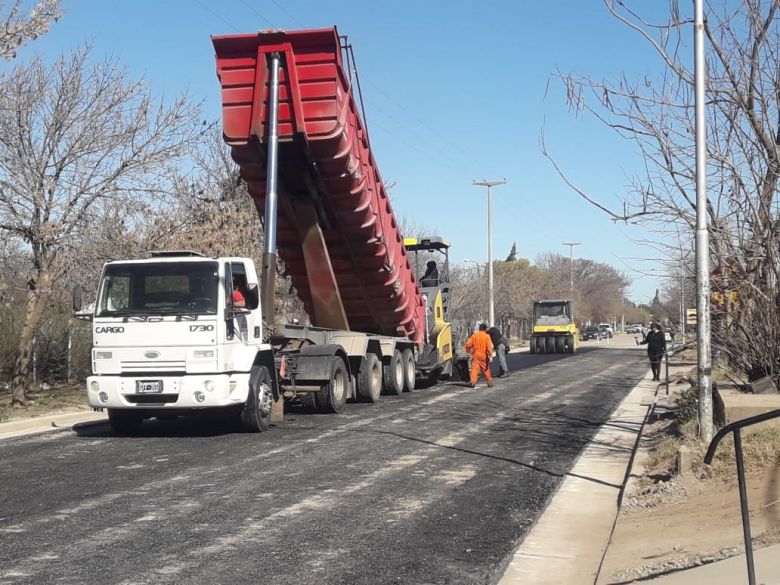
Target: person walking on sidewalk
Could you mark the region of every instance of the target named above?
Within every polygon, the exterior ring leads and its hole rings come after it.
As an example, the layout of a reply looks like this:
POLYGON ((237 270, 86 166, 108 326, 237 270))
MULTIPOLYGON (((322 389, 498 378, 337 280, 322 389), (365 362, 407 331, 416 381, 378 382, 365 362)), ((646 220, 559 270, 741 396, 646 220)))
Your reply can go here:
POLYGON ((490 336, 487 332, 487 325, 483 323, 479 325, 479 330, 473 334, 467 341, 465 345, 465 349, 471 356, 470 385, 471 389, 475 387, 480 373, 484 375, 488 386, 493 386, 493 381, 489 366, 490 360, 494 348, 490 336))
POLYGON ((654 322, 650 330, 645 337, 643 341, 636 340, 638 345, 648 345, 647 351, 651 366, 653 377, 653 381, 660 381, 661 360, 666 350, 666 343, 665 336, 659 323, 654 322))
POLYGON ((487 329, 489 335, 493 344, 494 348, 499 364, 499 370, 498 377, 502 378, 508 376, 508 368, 506 360, 506 354, 509 350, 509 344, 507 339, 497 327, 494 326, 487 329))

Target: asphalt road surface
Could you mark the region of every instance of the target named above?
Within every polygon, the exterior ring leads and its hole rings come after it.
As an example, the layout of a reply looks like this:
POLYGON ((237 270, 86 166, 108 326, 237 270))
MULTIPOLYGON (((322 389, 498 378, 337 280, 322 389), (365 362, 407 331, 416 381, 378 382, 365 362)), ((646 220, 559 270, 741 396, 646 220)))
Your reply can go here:
POLYGON ((459 383, 448 383, 396 397, 384 397, 379 404, 350 404, 342 416, 289 412, 284 423, 260 435, 238 434, 218 422, 200 419, 145 423, 139 437, 117 437, 104 425, 0 442, 0 583, 201 584, 426 584, 495 583, 519 543, 544 509, 581 449, 647 369, 644 352, 592 343, 573 356, 509 355, 511 377, 472 390, 459 383))

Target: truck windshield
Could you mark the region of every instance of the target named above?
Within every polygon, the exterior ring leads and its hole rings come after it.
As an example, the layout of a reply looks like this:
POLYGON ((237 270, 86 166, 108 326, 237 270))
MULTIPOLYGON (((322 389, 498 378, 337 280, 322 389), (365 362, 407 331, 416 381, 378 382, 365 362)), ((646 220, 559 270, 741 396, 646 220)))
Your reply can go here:
POLYGON ((111 264, 105 269, 100 289, 100 297, 96 316, 102 316, 197 314, 217 314, 218 262, 205 262, 184 262, 111 264))

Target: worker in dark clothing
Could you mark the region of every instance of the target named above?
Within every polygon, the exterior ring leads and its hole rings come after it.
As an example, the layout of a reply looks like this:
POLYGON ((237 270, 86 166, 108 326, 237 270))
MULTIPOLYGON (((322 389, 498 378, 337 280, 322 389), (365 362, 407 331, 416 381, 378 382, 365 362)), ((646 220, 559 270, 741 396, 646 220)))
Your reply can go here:
POLYGON ((421 277, 421 285, 424 287, 434 287, 439 285, 439 276, 437 266, 435 261, 429 261, 426 266, 427 266, 425 274, 421 277))
POLYGON ((509 350, 509 344, 507 339, 497 327, 494 326, 487 329, 487 333, 490 335, 499 364, 499 372, 498 377, 502 378, 508 376, 508 368, 506 360, 506 354, 509 350))
POLYGON ((653 381, 660 381, 661 360, 666 350, 666 343, 665 336, 659 324, 654 321, 650 330, 643 341, 636 340, 638 345, 648 345, 647 351, 650 362, 653 375, 653 381))

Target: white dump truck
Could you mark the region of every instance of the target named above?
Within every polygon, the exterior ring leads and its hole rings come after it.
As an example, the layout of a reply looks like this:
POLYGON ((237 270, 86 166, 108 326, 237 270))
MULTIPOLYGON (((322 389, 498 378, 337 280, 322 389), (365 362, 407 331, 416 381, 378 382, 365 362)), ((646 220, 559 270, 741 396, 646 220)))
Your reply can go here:
POLYGON ((454 350, 448 317, 448 242, 436 237, 404 242, 377 167, 344 64, 342 37, 334 29, 257 33, 213 38, 222 90, 224 135, 258 210, 263 210, 264 250, 259 275, 251 258, 207 257, 191 252, 161 252, 148 258, 111 261, 105 264, 93 309, 84 311, 81 291, 74 291, 74 313, 93 322, 92 375, 86 380, 89 405, 107 410, 111 424, 118 432, 131 432, 148 417, 168 417, 211 409, 226 409, 246 430, 263 431, 286 399, 311 398, 319 411, 339 412, 349 397, 374 402, 381 395, 413 390, 417 376, 433 379, 453 373, 454 350), (274 290, 279 257, 314 326, 284 325, 274 314, 274 290), (435 279, 422 283, 409 253, 439 254, 443 262, 435 279))
POLYGON ((377 401, 383 388, 392 395, 414 388, 416 373, 416 345, 407 338, 295 325, 276 325, 272 332, 264 327, 259 295, 259 284, 253 261, 247 258, 207 258, 192 252, 162 252, 147 259, 114 261, 105 264, 95 306, 88 311, 79 310, 81 292, 74 295, 76 314, 93 322, 92 376, 87 379, 88 402, 94 408, 107 409, 111 425, 119 432, 133 432, 145 418, 191 414, 210 409, 227 409, 246 430, 261 431, 268 427, 273 405, 281 399, 312 393, 314 405, 323 412, 339 412, 349 397, 372 402, 377 401))

